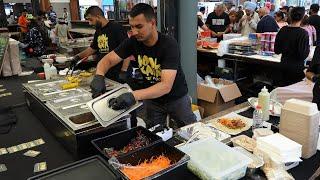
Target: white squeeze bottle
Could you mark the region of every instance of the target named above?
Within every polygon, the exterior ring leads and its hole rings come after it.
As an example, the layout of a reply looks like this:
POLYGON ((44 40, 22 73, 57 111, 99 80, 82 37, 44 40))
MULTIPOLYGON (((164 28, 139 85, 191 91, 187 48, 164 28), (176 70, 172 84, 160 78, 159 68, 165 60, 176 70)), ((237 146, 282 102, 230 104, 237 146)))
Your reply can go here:
POLYGON ((258 105, 261 106, 263 115, 263 119, 264 121, 268 121, 269 119, 269 109, 270 93, 269 93, 267 88, 264 85, 264 87, 258 95, 258 105))
POLYGON ((50 79, 54 79, 57 75, 57 70, 55 66, 53 64, 50 68, 50 79))
POLYGON ((49 80, 50 78, 50 66, 46 61, 43 66, 46 80, 49 80))

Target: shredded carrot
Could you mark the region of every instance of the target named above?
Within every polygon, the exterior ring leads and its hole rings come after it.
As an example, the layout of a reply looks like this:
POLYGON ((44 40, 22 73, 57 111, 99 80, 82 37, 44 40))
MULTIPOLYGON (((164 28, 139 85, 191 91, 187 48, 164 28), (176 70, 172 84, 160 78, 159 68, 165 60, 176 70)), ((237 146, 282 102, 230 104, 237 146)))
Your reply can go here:
POLYGON ((139 180, 145 178, 154 174, 160 171, 169 167, 171 162, 170 159, 163 155, 161 155, 154 159, 153 160, 153 156, 149 161, 147 160, 146 160, 142 163, 136 166, 127 166, 121 169, 122 172, 131 180, 139 180))

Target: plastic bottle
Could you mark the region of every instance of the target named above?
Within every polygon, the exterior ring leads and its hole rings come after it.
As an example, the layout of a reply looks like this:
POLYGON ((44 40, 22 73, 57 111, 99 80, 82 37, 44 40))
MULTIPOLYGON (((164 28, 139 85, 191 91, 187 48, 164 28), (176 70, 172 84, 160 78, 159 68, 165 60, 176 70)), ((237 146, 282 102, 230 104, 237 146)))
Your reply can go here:
POLYGON ((46 61, 43 66, 46 80, 49 80, 50 78, 50 66, 46 61))
POLYGON ((57 73, 57 70, 55 66, 53 64, 50 68, 50 79, 54 79, 52 78, 56 77, 57 73))
POLYGON ((261 106, 258 105, 254 111, 253 114, 253 121, 252 130, 259 128, 260 128, 264 127, 262 126, 263 122, 263 112, 261 106))
POLYGON ((262 107, 261 108, 263 113, 263 120, 268 122, 269 118, 270 112, 269 114, 270 106, 269 108, 270 102, 269 104, 270 100, 270 93, 269 93, 267 88, 264 85, 264 87, 258 95, 258 105, 262 107))

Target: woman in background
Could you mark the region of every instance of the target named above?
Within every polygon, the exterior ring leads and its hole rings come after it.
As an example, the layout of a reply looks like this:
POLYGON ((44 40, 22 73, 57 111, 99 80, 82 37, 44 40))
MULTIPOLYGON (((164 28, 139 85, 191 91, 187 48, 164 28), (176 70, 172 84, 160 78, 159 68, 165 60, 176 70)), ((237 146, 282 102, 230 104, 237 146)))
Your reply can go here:
POLYGON ((303 73, 304 67, 304 60, 308 57, 310 49, 308 33, 300 27, 302 20, 305 14, 305 11, 304 7, 294 7, 290 13, 292 24, 281 28, 276 37, 274 49, 276 54, 282 54, 281 61, 277 70, 274 74, 275 81, 274 85, 279 86, 287 86, 293 84, 302 80, 305 76, 304 71, 303 73))
POLYGON ((284 13, 280 11, 279 11, 275 13, 275 17, 274 17, 280 29, 283 27, 288 25, 288 24, 285 20, 285 13, 284 13))

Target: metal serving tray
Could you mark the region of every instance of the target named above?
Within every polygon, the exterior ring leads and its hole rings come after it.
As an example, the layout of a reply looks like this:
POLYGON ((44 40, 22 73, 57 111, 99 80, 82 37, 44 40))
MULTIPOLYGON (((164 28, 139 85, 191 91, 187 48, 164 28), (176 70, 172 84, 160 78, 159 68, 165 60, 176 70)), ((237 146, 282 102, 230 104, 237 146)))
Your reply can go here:
POLYGON ((126 115, 135 109, 142 105, 142 103, 140 102, 135 102, 137 103, 128 109, 116 110, 111 109, 113 108, 109 108, 109 103, 110 99, 115 98, 124 93, 132 91, 130 87, 126 84, 122 86, 121 86, 102 95, 88 102, 87 104, 90 110, 103 127, 105 127, 113 123, 122 117, 126 115))

